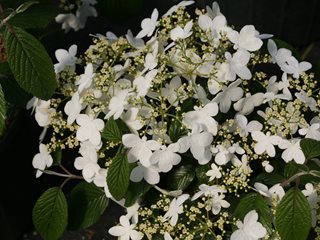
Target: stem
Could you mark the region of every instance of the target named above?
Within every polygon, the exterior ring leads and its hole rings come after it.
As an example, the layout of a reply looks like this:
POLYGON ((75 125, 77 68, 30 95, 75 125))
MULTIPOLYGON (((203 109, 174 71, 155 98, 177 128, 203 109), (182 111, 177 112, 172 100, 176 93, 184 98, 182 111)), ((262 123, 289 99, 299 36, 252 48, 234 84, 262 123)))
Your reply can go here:
POLYGON ((315 44, 314 43, 313 41, 312 43, 308 45, 306 49, 303 53, 301 57, 302 60, 305 60, 313 48, 315 44))
POLYGON ((64 174, 56 172, 49 170, 43 170, 37 169, 39 170, 46 174, 51 175, 63 177, 73 179, 79 179, 83 180, 84 178, 81 176, 76 175, 72 174, 64 174))
POLYGON ((61 163, 60 165, 59 165, 62 170, 66 173, 70 175, 74 175, 68 171, 61 163))
POLYGON ((297 179, 302 176, 310 174, 309 172, 300 172, 294 175, 288 179, 283 181, 281 184, 282 187, 285 186, 289 185, 291 182, 297 179))

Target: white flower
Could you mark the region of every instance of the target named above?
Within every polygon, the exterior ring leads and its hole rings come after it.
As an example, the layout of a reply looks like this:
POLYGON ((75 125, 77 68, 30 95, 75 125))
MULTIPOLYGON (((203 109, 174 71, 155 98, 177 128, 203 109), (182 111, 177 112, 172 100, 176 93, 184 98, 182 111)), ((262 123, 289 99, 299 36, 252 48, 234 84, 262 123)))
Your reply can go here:
POLYGON ((110 228, 108 232, 109 234, 120 238, 117 239, 122 240, 131 240, 129 239, 135 240, 139 240, 143 238, 143 234, 142 233, 135 230, 135 224, 130 224, 130 222, 127 216, 121 216, 120 219, 120 225, 110 228))
POLYGON ((95 119, 92 117, 85 114, 80 114, 76 119, 77 124, 80 126, 77 131, 76 136, 77 139, 82 142, 88 140, 93 144, 98 146, 101 142, 101 136, 100 132, 103 130, 104 126, 104 122, 100 119, 95 119))
POLYGON ((275 148, 274 146, 279 144, 281 140, 282 139, 278 136, 274 135, 271 135, 270 131, 265 134, 262 132, 258 131, 255 131, 251 133, 252 138, 257 142, 255 145, 254 149, 255 153, 260 155, 264 153, 265 151, 270 157, 274 157, 276 152, 275 153, 275 148))
POLYGON ((229 40, 235 44, 235 46, 234 44, 235 49, 244 49, 248 51, 256 51, 260 49, 263 43, 261 39, 259 37, 259 32, 256 31, 254 26, 252 25, 246 25, 241 29, 239 34, 237 31, 232 31, 228 34, 229 40))
POLYGON ((115 120, 119 118, 123 112, 124 110, 124 108, 127 103, 127 98, 129 94, 129 90, 128 89, 125 89, 121 90, 116 92, 116 93, 111 99, 107 108, 108 112, 105 117, 105 119, 109 119, 112 115, 115 120))
POLYGON ((82 94, 84 90, 86 90, 90 88, 92 84, 92 79, 94 75, 95 75, 93 71, 93 67, 92 63, 89 63, 85 68, 85 73, 81 75, 79 80, 76 83, 76 85, 80 85, 78 86, 78 90, 79 94, 82 94))
POLYGON ((76 31, 78 31, 80 28, 80 23, 78 18, 72 13, 67 13, 69 14, 59 14, 55 17, 55 21, 58 23, 62 24, 62 29, 64 29, 66 33, 71 29, 73 29, 76 31))
POLYGON ((204 195, 204 196, 209 197, 216 195, 220 194, 218 193, 223 193, 227 192, 227 191, 223 189, 218 185, 214 185, 210 186, 205 184, 201 184, 199 187, 200 191, 195 194, 194 195, 191 199, 191 201, 193 201, 204 195))
POLYGON ((299 129, 299 131, 298 131, 300 135, 305 136, 305 138, 310 138, 315 140, 320 141, 320 122, 316 119, 318 118, 313 118, 310 122, 311 125, 308 124, 308 126, 303 128, 299 129))
POLYGON ((77 51, 77 45, 73 45, 69 47, 68 51, 64 49, 59 49, 55 51, 55 56, 58 61, 59 62, 54 65, 55 73, 58 73, 62 71, 65 67, 66 66, 68 66, 70 70, 74 72, 75 70, 75 63, 77 59, 76 57, 77 51))
POLYGON ((269 163, 270 162, 266 160, 262 162, 262 165, 267 173, 271 173, 274 169, 274 167, 269 163))
POLYGON ((245 217, 243 223, 240 221, 236 224, 239 229, 232 233, 230 240, 257 240, 266 236, 267 232, 266 230, 260 222, 258 222, 258 216, 257 211, 253 210, 249 212, 248 212, 245 217))
POLYGON ((263 126, 262 125, 262 124, 255 120, 248 122, 247 118, 243 115, 239 114, 237 114, 235 118, 237 124, 240 129, 240 133, 239 134, 241 137, 248 136, 248 134, 254 131, 261 131, 263 126))
POLYGON ((209 6, 206 6, 207 14, 209 16, 213 19, 214 18, 223 14, 220 12, 220 8, 217 2, 214 1, 212 4, 212 5, 211 9, 209 6))
POLYGON ((107 186, 106 177, 107 179, 107 169, 101 168, 95 173, 95 175, 93 179, 93 183, 97 186, 102 188, 106 188, 107 186))
POLYGON ((175 76, 170 82, 169 84, 165 84, 165 87, 161 89, 161 96, 167 98, 168 102, 174 106, 177 106, 179 102, 178 95, 178 90, 181 85, 182 85, 181 80, 182 79, 178 76, 175 76))
POLYGON ((170 31, 170 36, 173 41, 175 41, 179 39, 183 39, 187 38, 192 35, 192 28, 193 24, 191 19, 182 29, 179 25, 170 31))
POLYGON ((53 159, 47 149, 47 146, 43 144, 40 144, 39 147, 39 153, 36 154, 33 159, 32 164, 35 169, 37 169, 36 178, 40 177, 45 169, 46 168, 51 166, 53 162, 53 159))
POLYGON ((135 162, 139 160, 142 165, 146 167, 148 167, 152 164, 150 162, 150 158, 152 155, 152 151, 159 150, 161 146, 161 144, 154 140, 149 140, 145 137, 140 138, 140 137, 134 134, 126 134, 122 136, 122 143, 123 143, 125 147, 130 148, 130 149, 127 154, 129 163, 135 162))
POLYGON ((233 56, 228 52, 225 53, 225 57, 227 61, 223 63, 218 67, 218 71, 216 75, 218 80, 221 81, 233 81, 236 79, 236 75, 243 79, 251 79, 252 75, 250 71, 247 66, 246 66, 249 61, 250 57, 250 53, 244 50, 238 50, 237 52, 233 54, 233 56))
POLYGON ((296 163, 301 164, 302 164, 306 161, 305 156, 300 146, 300 139, 293 139, 289 140, 283 139, 284 140, 280 141, 279 146, 280 149, 284 149, 281 156, 284 161, 287 162, 294 160, 296 163))
POLYGON ((82 0, 82 3, 76 12, 76 15, 79 21, 80 29, 82 29, 85 27, 86 23, 88 17, 97 17, 97 13, 96 9, 91 5, 93 5, 97 3, 96 0, 82 0))
POLYGON ((157 69, 155 69, 150 71, 144 76, 138 76, 138 77, 134 79, 133 84, 134 88, 135 86, 137 90, 137 97, 143 97, 147 94, 152 82, 157 74, 157 69))
POLYGON ((271 205, 275 203, 279 203, 285 194, 285 192, 283 188, 280 184, 276 184, 269 189, 268 188, 267 186, 261 183, 257 182, 254 185, 254 190, 258 191, 260 194, 268 198, 269 200, 269 204, 271 205))
POLYGON ((168 219, 170 219, 170 222, 171 226, 175 226, 177 223, 179 214, 183 213, 183 204, 188 198, 189 200, 189 194, 184 194, 176 198, 174 198, 171 202, 168 210, 163 217, 162 222, 164 222, 168 219))
POLYGON ((216 102, 211 102, 207 104, 202 108, 198 107, 194 107, 195 111, 191 111, 186 113, 183 118, 182 122, 187 128, 192 129, 199 129, 199 131, 203 131, 201 130, 207 131, 212 134, 215 135, 217 134, 217 123, 212 117, 218 114, 218 106, 216 102))
POLYGON ((211 152, 210 151, 210 146, 213 140, 213 137, 211 133, 205 132, 195 132, 187 136, 183 137, 178 140, 178 144, 180 145, 179 153, 183 153, 187 151, 190 147, 190 150, 194 158, 198 160, 199 164, 202 165, 206 164, 211 160, 212 156, 211 152))
POLYGON ((302 190, 302 193, 306 196, 311 208, 312 223, 312 227, 315 227, 317 224, 317 205, 320 200, 317 193, 317 189, 315 188, 314 187, 312 183, 307 183, 305 186, 305 190, 302 190))
POLYGON ((157 20, 158 18, 158 14, 159 14, 157 9, 154 9, 152 13, 151 18, 146 18, 142 20, 141 25, 142 30, 140 31, 136 37, 137 38, 142 38, 146 36, 149 37, 152 35, 155 29, 158 22, 157 20))
POLYGON ((227 164, 230 160, 232 156, 232 155, 226 147, 222 145, 217 145, 216 147, 212 147, 211 150, 213 154, 215 157, 215 162, 219 165, 223 165, 227 164))
POLYGON ((121 118, 126 125, 136 134, 138 132, 136 131, 140 129, 144 126, 138 118, 139 109, 135 107, 130 107, 126 113, 122 114, 121 118))
POLYGON ((54 108, 50 108, 50 100, 45 101, 39 99, 36 104, 35 111, 35 118, 39 126, 44 127, 48 126, 51 122, 51 116, 55 111, 55 109, 54 108))
POLYGON ((233 105, 234 109, 243 115, 247 115, 251 113, 254 109, 256 107, 260 106, 263 102, 265 98, 265 94, 261 93, 257 93, 253 95, 252 95, 249 93, 247 93, 245 97, 241 99, 233 105))
POLYGON ((209 180, 210 181, 215 180, 213 179, 218 179, 222 177, 222 175, 218 167, 213 162, 211 165, 211 169, 206 173, 207 174, 205 175, 210 177, 209 180))
POLYGON ((167 232, 165 232, 164 235, 164 240, 173 240, 169 233, 167 232))
POLYGON ((172 143, 174 144, 170 144, 167 148, 166 146, 162 146, 160 150, 156 150, 152 155, 150 158, 150 163, 154 165, 156 163, 158 167, 161 172, 169 172, 172 168, 175 165, 179 164, 181 160, 181 156, 176 153, 180 150, 180 145, 177 143, 172 143))
POLYGON ((179 4, 172 6, 163 16, 163 17, 166 16, 171 15, 171 14, 179 9, 179 7, 184 7, 190 5, 194 3, 194 1, 182 1, 180 2, 179 3, 179 4))
POLYGON ((229 110, 232 102, 237 101, 242 97, 243 93, 243 89, 237 86, 241 84, 241 79, 238 79, 238 80, 232 83, 227 87, 222 90, 222 92, 218 93, 216 97, 211 101, 216 102, 219 104, 219 108, 222 113, 227 113, 229 110))
POLYGON ((159 170, 156 166, 152 165, 150 165, 147 167, 143 166, 140 162, 138 162, 138 166, 133 169, 130 175, 130 180, 134 182, 139 182, 143 179, 145 179, 145 181, 152 185, 159 183, 160 179, 159 170))
POLYGON ((317 111, 318 110, 317 105, 317 104, 316 100, 312 97, 308 96, 308 95, 304 90, 300 90, 300 92, 295 93, 295 96, 303 102, 307 106, 313 111, 317 111))
POLYGON ((64 108, 65 113, 68 115, 67 122, 68 125, 71 125, 79 115, 81 111, 82 107, 82 98, 81 100, 78 92, 75 92, 72 97, 70 101, 67 102, 64 108))

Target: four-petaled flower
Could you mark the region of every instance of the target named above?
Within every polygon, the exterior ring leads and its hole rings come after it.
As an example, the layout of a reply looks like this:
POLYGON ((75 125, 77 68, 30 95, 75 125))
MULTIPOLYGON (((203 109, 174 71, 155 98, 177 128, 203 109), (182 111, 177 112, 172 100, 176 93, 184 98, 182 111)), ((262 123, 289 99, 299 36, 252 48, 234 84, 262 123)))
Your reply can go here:
POLYGON ((176 198, 174 198, 171 202, 168 210, 163 217, 162 221, 164 222, 165 221, 170 218, 170 222, 171 226, 175 226, 177 223, 179 214, 183 213, 183 204, 188 198, 189 200, 189 194, 184 194, 176 198))
POLYGON ((142 30, 140 31, 136 37, 137 38, 142 38, 146 36, 149 37, 152 35, 155 29, 158 22, 157 19, 159 14, 157 9, 154 9, 152 13, 151 18, 147 18, 142 20, 141 25, 142 30))
POLYGON ((117 239, 122 240, 131 240, 129 239, 135 240, 139 240, 143 238, 143 234, 135 229, 136 224, 130 224, 130 222, 127 216, 124 215, 120 217, 120 225, 116 226, 113 227, 108 230, 109 234, 120 238, 117 239))
POLYGON ((279 144, 282 139, 278 136, 274 135, 271 135, 270 131, 265 134, 263 132, 257 131, 255 131, 251 133, 252 138, 257 142, 255 145, 254 149, 255 153, 259 154, 260 155, 266 152, 270 157, 274 157, 276 152, 275 153, 275 148, 274 146, 279 144))
POLYGON ((76 136, 77 139, 82 142, 88 140, 93 144, 97 146, 101 143, 101 136, 100 132, 104 129, 104 124, 103 120, 99 119, 95 119, 92 117, 85 114, 80 114, 76 119, 77 124, 80 126, 77 131, 76 136))
POLYGON ((36 154, 33 159, 32 164, 35 169, 37 169, 36 178, 40 177, 45 169, 46 168, 51 166, 53 162, 53 158, 52 157, 48 151, 47 146, 43 144, 40 144, 39 147, 39 153, 36 154))

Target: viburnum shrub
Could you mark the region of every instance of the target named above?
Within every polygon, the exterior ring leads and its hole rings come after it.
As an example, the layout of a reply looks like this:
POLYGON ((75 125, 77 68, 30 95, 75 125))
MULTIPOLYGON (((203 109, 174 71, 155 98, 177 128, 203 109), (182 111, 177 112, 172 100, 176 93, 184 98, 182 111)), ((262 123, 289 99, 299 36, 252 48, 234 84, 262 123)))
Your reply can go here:
POLYGON ((55 71, 59 86, 52 98, 46 101, 34 97, 27 106, 33 109, 37 121, 44 130, 40 138, 39 153, 35 155, 32 164, 37 171, 36 175, 49 174, 67 178, 61 186, 51 188, 42 195, 34 207, 33 216, 35 226, 45 239, 57 239, 67 226, 72 229, 83 228, 93 224, 105 210, 109 199, 116 202, 125 208, 126 214, 120 217, 119 224, 109 229, 109 233, 119 239, 221 239, 244 240, 269 239, 298 240, 319 238, 320 150, 319 85, 310 69, 312 64, 297 59, 290 50, 277 46, 271 35, 261 34, 251 25, 245 26, 238 32, 229 26, 216 3, 204 10, 196 10, 192 16, 186 9, 194 1, 182 1, 160 17, 156 8, 141 24, 141 30, 135 37, 130 30, 125 36, 118 37, 111 33, 94 36, 92 44, 83 55, 77 55, 77 45, 72 45, 68 50, 60 49, 56 51, 55 71), (71 191, 68 203, 61 189, 67 181, 72 179, 83 179, 71 191), (77 155, 75 159, 64 158, 65 150, 73 150, 77 155), (66 165, 71 159, 75 169, 67 169, 66 165))

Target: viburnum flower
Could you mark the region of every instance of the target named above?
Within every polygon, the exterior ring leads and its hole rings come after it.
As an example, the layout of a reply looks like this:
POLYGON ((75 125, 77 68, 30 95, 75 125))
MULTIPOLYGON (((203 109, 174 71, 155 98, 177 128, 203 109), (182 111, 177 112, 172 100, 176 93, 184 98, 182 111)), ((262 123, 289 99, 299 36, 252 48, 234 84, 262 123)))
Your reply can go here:
POLYGON ((80 29, 82 29, 85 27, 86 23, 88 17, 97 17, 97 15, 98 15, 96 10, 93 6, 98 2, 95 0, 82 0, 82 3, 76 12, 76 15, 79 20, 80 29))
POLYGON ((166 97, 169 103, 173 105, 173 106, 177 106, 179 102, 178 95, 178 88, 181 87, 182 83, 181 84, 181 79, 179 76, 175 76, 170 82, 169 84, 165 84, 165 87, 161 89, 161 96, 166 97))
POLYGON ((245 97, 240 99, 240 100, 235 103, 234 104, 233 106, 236 111, 238 111, 238 113, 244 115, 248 115, 253 112, 254 108, 260 106, 263 102, 265 98, 265 94, 261 93, 257 93, 253 95, 252 95, 249 93, 247 93, 245 97))
POLYGON ((92 79, 95 74, 93 72, 93 66, 90 62, 85 68, 85 73, 81 75, 79 80, 76 83, 77 86, 78 84, 78 90, 79 94, 82 94, 84 90, 86 90, 90 88, 92 83, 92 79))
POLYGON ((155 29, 158 22, 158 16, 159 14, 157 9, 154 9, 152 13, 151 18, 146 18, 142 20, 141 25, 142 30, 140 31, 136 37, 137 38, 142 38, 146 36, 149 37, 152 35, 155 29))
POLYGON ((257 142, 255 145, 254 149, 255 153, 259 154, 259 155, 264 153, 266 152, 270 157, 274 157, 275 155, 275 148, 274 146, 279 144, 281 140, 282 139, 278 136, 274 135, 271 135, 270 131, 265 134, 263 132, 257 131, 255 131, 251 133, 252 138, 257 142))
POLYGON ((50 107, 51 101, 49 100, 45 101, 43 100, 39 100, 35 108, 35 118, 40 127, 44 127, 48 126, 51 122, 52 119, 51 116, 55 111, 55 109, 50 107))
POLYGON ((317 190, 312 183, 307 183, 304 190, 302 190, 302 193, 306 196, 308 201, 311 208, 312 223, 312 227, 318 226, 317 225, 317 217, 318 203, 320 200, 320 199, 317 193, 317 190))
POLYGON ((310 138, 315 140, 320 141, 320 120, 317 118, 313 118, 310 122, 310 126, 308 123, 308 126, 302 128, 298 131, 300 135, 305 136, 305 138, 310 138))
POLYGON ((192 33, 191 28, 192 30, 192 25, 193 25, 192 21, 189 21, 183 28, 179 26, 178 26, 171 30, 170 35, 171 39, 174 41, 178 40, 179 39, 184 39, 190 37, 192 33))
POLYGON ((237 86, 241 84, 241 79, 238 79, 238 80, 230 84, 229 86, 222 89, 222 92, 218 93, 214 99, 211 101, 216 102, 219 104, 219 108, 222 113, 227 113, 229 110, 232 103, 232 102, 237 101, 243 96, 243 89, 237 86))
POLYGON ((99 145, 101 141, 101 136, 100 132, 103 130, 104 126, 104 122, 100 119, 95 119, 91 116, 89 116, 85 114, 80 114, 76 119, 77 124, 80 126, 77 131, 76 136, 77 139, 82 142, 88 140, 93 144, 95 145, 99 145))
POLYGON ((209 181, 211 181, 215 179, 218 179, 222 177, 222 175, 219 169, 216 164, 212 163, 211 165, 211 169, 205 173, 207 174, 205 175, 209 176, 209 181))
POLYGON ((266 185, 262 184, 263 183, 256 182, 254 185, 254 190, 258 191, 260 194, 268 198, 269 200, 269 204, 271 205, 274 203, 279 203, 285 194, 285 192, 283 188, 279 183, 274 185, 269 189, 266 185))
POLYGON ((236 224, 239 229, 232 233, 230 240, 257 240, 266 236, 267 232, 266 230, 260 222, 258 222, 258 216, 257 211, 253 210, 249 212, 248 212, 244 218, 243 222, 240 221, 236 224))
POLYGON ((287 162, 293 160, 297 163, 299 164, 303 164, 304 163, 306 159, 304 154, 300 146, 300 139, 295 139, 289 140, 283 139, 278 145, 280 149, 284 149, 281 156, 284 161, 287 162))
POLYGON ((134 88, 135 86, 137 90, 137 97, 143 97, 147 94, 152 82, 154 79, 157 73, 157 69, 155 69, 150 71, 144 76, 138 76, 138 77, 134 79, 133 84, 134 88))
POLYGON ((122 114, 121 118, 132 131, 133 133, 137 134, 137 130, 141 129, 144 126, 138 118, 139 109, 134 107, 132 107, 128 109, 128 111, 122 114))
POLYGON ((136 224, 130 224, 130 222, 127 216, 124 215, 120 217, 120 225, 116 226, 113 227, 109 229, 108 233, 113 236, 120 237, 117 239, 122 240, 131 240, 129 239, 135 240, 139 240, 143 238, 143 234, 135 229, 136 224))
POLYGON ((215 161, 219 166, 224 165, 228 163, 231 159, 232 158, 232 154, 229 152, 228 148, 222 145, 218 145, 216 146, 211 148, 211 151, 215 157, 215 161))
POLYGON ((194 111, 187 112, 184 116, 182 122, 187 128, 192 129, 197 129, 200 131, 207 131, 212 134, 215 135, 217 134, 217 123, 212 117, 217 115, 218 111, 218 106, 216 102, 211 102, 207 104, 202 108, 200 107, 194 107, 194 111))
POLYGON ((64 49, 59 49, 55 51, 55 56, 58 61, 59 62, 54 65, 55 71, 57 73, 61 72, 66 66, 68 66, 70 70, 74 72, 75 70, 75 63, 77 59, 76 57, 77 51, 77 45, 73 45, 69 47, 68 51, 64 49))
POLYGON ((262 165, 267 173, 269 173, 273 171, 274 169, 274 168, 270 163, 270 162, 266 160, 262 162, 262 165))
POLYGON ((303 102, 307 106, 313 111, 317 111, 318 110, 317 105, 317 103, 315 99, 309 96, 308 95, 304 90, 300 90, 300 92, 295 93, 295 96, 303 102))
POLYGON ((48 151, 47 146, 41 143, 39 146, 39 153, 37 153, 34 157, 32 161, 32 164, 35 169, 37 169, 36 176, 36 178, 40 177, 45 169, 46 168, 51 166, 53 162, 53 158, 52 157, 48 151))
POLYGON ((79 115, 81 111, 82 107, 82 98, 81 100, 78 92, 75 92, 72 97, 70 101, 67 102, 64 108, 65 113, 68 115, 67 122, 68 125, 71 125, 79 115))
POLYGON ((160 176, 159 174, 160 170, 155 165, 151 165, 151 164, 147 167, 143 166, 139 161, 138 164, 131 172, 130 176, 130 180, 134 182, 139 182, 143 179, 151 185, 158 184, 160 180, 160 176))
POLYGON ((64 29, 66 33, 70 31, 70 29, 75 29, 73 30, 78 31, 80 28, 80 23, 76 16, 72 13, 64 14, 63 12, 62 14, 58 14, 55 18, 55 21, 58 23, 62 24, 62 29, 64 29))
POLYGON ((162 222, 164 222, 169 219, 170 219, 170 222, 171 226, 175 226, 177 223, 179 214, 183 213, 183 203, 187 200, 189 199, 189 194, 184 194, 176 198, 174 198, 171 202, 168 210, 163 217, 162 222))
POLYGON ((236 31, 232 31, 228 33, 228 36, 231 42, 232 42, 236 45, 234 45, 235 49, 244 49, 248 51, 255 51, 260 49, 263 43, 261 39, 259 37, 259 31, 258 33, 253 25, 246 25, 241 29, 239 33, 236 31))
POLYGON ((243 115, 239 114, 237 114, 235 118, 237 125, 240 129, 240 133, 239 134, 241 137, 248 136, 248 134, 253 132, 256 131, 261 131, 263 127, 262 124, 255 120, 248 122, 247 118, 243 115))
POLYGON ((164 144, 159 150, 157 150, 151 155, 150 159, 150 163, 154 165, 156 163, 158 167, 161 172, 169 172, 172 168, 175 165, 179 164, 181 160, 181 156, 176 153, 180 150, 180 145, 177 143, 172 143, 174 144, 170 144, 167 148, 164 144))
POLYGON ((130 149, 127 154, 129 163, 135 162, 139 160, 139 161, 143 166, 148 167, 151 165, 150 160, 151 155, 152 157, 152 151, 159 150, 161 146, 162 145, 158 142, 154 140, 149 140, 145 137, 140 138, 140 137, 134 134, 126 134, 122 136, 122 142, 125 147, 130 148, 130 149))

